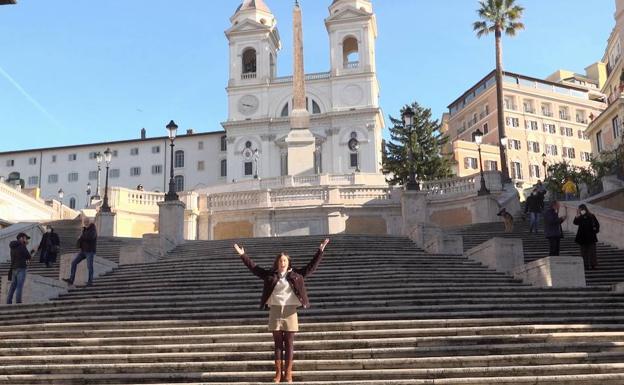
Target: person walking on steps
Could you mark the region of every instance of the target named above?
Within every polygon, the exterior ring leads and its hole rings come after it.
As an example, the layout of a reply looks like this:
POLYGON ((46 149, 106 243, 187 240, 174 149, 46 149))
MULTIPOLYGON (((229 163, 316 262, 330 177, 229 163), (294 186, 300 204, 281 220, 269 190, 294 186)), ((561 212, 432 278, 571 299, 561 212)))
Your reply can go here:
POLYGON ((600 230, 600 225, 596 217, 591 213, 590 213, 585 204, 581 204, 574 219, 573 224, 578 226, 577 235, 576 233, 575 241, 580 247, 581 256, 582 256, 586 270, 593 270, 597 268, 597 255, 596 251, 597 235, 600 230))
POLYGON ((562 192, 564 193, 565 197, 565 201, 570 201, 574 200, 577 194, 577 187, 573 180, 572 181, 572 177, 567 177, 566 181, 562 187, 562 192))
POLYGON ((544 212, 544 233, 549 242, 549 256, 559 256, 560 252, 560 242, 563 237, 563 233, 561 224, 565 221, 566 217, 559 217, 560 202, 555 200, 552 203, 550 208, 544 212))
POLYGON ((93 264, 96 252, 97 240, 97 233, 95 223, 89 223, 87 219, 81 235, 77 242, 77 245, 80 250, 73 260, 71 266, 70 278, 62 279, 70 285, 73 285, 75 278, 76 270, 79 263, 86 259, 87 260, 88 278, 87 286, 91 286, 93 283, 93 264))
POLYGON ((265 269, 256 265, 247 255, 243 247, 234 243, 234 248, 247 268, 255 275, 264 281, 264 285, 261 300, 261 308, 270 308, 269 323, 269 329, 273 334, 275 349, 275 366, 276 372, 273 382, 277 383, 284 381, 289 383, 293 382, 293 366, 294 340, 295 334, 298 330, 297 307, 309 308, 309 302, 305 285, 304 279, 312 275, 320 264, 325 248, 330 240, 326 238, 320 245, 315 255, 305 268, 292 268, 290 257, 283 252, 276 257, 271 269, 265 269))
POLYGON ((47 228, 47 232, 43 235, 38 247, 37 252, 39 252, 40 263, 45 263, 48 268, 54 263, 55 263, 59 252, 60 252, 60 239, 57 233, 56 234, 51 226, 47 228))
POLYGON ((527 199, 525 203, 525 214, 529 212, 530 220, 530 226, 529 233, 533 233, 533 230, 537 235, 538 231, 538 226, 539 216, 542 212, 544 207, 543 205, 543 201, 540 197, 540 193, 539 193, 537 188, 535 188, 527 199))
POLYGON ((34 250, 29 252, 27 248, 30 238, 26 233, 19 233, 17 236, 17 240, 11 241, 9 245, 11 262, 8 274, 8 278, 11 282, 7 297, 7 304, 12 304, 14 294, 15 296, 16 303, 22 303, 22 294, 27 272, 27 268, 30 263, 34 250))

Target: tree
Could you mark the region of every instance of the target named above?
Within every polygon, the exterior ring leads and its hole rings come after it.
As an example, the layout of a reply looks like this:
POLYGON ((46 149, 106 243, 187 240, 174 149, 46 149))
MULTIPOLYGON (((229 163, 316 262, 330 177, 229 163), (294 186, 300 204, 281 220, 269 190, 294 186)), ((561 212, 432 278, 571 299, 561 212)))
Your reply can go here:
POLYGON ((441 156, 441 147, 447 143, 448 138, 442 136, 440 132, 441 125, 438 120, 432 120, 432 114, 430 109, 425 108, 414 102, 411 106, 407 105, 401 109, 401 117, 408 107, 413 110, 414 114, 413 126, 406 126, 402 119, 397 119, 391 116, 390 140, 386 144, 383 159, 383 171, 388 177, 388 182, 393 185, 406 185, 411 170, 414 169, 418 181, 426 181, 447 178, 452 175, 449 158, 441 156))
POLYGON ((503 32, 509 36, 515 36, 518 31, 524 29, 524 25, 521 21, 524 8, 515 4, 515 0, 485 0, 479 2, 480 6, 477 12, 480 19, 472 24, 478 38, 494 33, 495 34, 496 56, 496 77, 497 97, 498 129, 501 166, 503 181, 504 183, 510 180, 508 167, 505 149, 500 140, 505 136, 505 121, 503 105, 503 71, 502 48, 502 36, 503 32))

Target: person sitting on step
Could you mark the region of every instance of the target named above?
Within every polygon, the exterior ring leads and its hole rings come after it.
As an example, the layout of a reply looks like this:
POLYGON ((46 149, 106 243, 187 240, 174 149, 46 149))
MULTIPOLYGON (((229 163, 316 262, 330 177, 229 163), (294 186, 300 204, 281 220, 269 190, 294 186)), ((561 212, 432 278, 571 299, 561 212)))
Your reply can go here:
POLYGON ((264 286, 261 299, 261 308, 270 308, 269 323, 269 330, 273 333, 275 358, 275 366, 276 372, 273 382, 278 383, 283 380, 289 383, 293 381, 293 369, 294 337, 298 329, 297 307, 309 308, 309 302, 305 285, 304 279, 313 274, 320 264, 325 249, 330 239, 325 239, 320 245, 314 257, 305 268, 292 268, 290 257, 285 252, 280 253, 275 259, 271 269, 265 269, 256 265, 246 254, 244 248, 234 243, 234 248, 247 268, 255 275, 264 281, 264 286))

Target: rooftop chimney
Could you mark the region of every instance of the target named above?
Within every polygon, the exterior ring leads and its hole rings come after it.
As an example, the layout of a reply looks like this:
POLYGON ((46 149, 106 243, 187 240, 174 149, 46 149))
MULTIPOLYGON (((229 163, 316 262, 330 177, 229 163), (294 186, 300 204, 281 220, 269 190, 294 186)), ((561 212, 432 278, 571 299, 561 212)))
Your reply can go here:
POLYGON ((146 130, 147 129, 143 128, 141 130, 141 140, 145 140, 146 138, 146 130))
POLYGON ((193 135, 194 133, 194 129, 190 128, 192 129, 187 129, 186 134, 189 135, 193 135))

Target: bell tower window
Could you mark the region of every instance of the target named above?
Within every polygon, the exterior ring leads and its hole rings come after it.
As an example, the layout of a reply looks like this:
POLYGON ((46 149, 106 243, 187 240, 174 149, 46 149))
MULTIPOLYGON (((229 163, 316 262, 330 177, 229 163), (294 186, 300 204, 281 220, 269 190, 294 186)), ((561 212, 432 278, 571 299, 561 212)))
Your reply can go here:
POLYGON ((359 45, 358 40, 354 37, 347 37, 343 42, 343 64, 345 69, 359 68, 360 55, 359 54, 359 45))
POLYGON ((243 52, 242 59, 242 79, 255 79, 257 70, 257 57, 256 50, 252 48, 248 48, 243 52))

